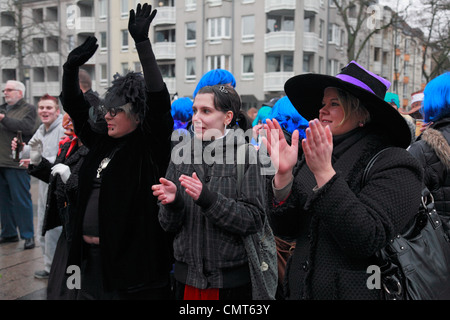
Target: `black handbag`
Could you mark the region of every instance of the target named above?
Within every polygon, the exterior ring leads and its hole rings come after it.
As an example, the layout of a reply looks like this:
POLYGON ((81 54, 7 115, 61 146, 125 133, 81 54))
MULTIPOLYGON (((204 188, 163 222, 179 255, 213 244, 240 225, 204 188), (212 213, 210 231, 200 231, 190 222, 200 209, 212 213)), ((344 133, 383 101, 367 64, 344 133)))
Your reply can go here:
MULTIPOLYGON (((376 254, 381 273, 381 281, 384 299, 389 300, 443 300, 450 299, 450 239, 444 230, 442 221, 434 206, 434 199, 429 190, 425 187, 422 192, 422 199, 419 210, 415 217, 413 222, 405 233, 398 235, 376 254)), ((371 166, 381 152, 369 162, 363 177, 364 181, 371 166)))

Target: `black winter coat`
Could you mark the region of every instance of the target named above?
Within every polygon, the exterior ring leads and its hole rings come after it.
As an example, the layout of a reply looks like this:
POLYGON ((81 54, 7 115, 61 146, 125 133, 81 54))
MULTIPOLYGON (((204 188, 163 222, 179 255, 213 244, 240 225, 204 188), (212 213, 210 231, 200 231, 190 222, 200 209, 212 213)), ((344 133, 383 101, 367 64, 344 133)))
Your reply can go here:
POLYGON ((94 178, 101 161, 120 145, 120 149, 115 153, 108 165, 103 171, 99 199, 99 227, 100 247, 103 270, 102 274, 105 290, 125 290, 143 286, 158 288, 168 284, 170 271, 173 263, 171 245, 172 238, 161 227, 158 220, 158 207, 157 200, 152 193, 151 186, 157 183, 159 178, 164 176, 170 159, 171 137, 173 122, 170 111, 170 97, 166 87, 162 91, 154 93, 147 92, 145 117, 138 128, 126 136, 116 139, 94 132, 88 122, 89 116, 89 105, 78 87, 78 72, 64 69, 63 90, 60 97, 65 109, 72 119, 76 134, 90 150, 80 171, 77 219, 68 264, 81 266, 83 252, 82 227, 84 215, 91 191, 94 178))
POLYGON ((424 170, 424 184, 429 189, 433 196, 435 203, 436 209, 445 223, 448 233, 450 229, 450 116, 433 124, 419 136, 415 143, 410 146, 409 152, 417 158, 424 170))
POLYGON ((294 183, 289 197, 279 205, 275 207, 272 191, 269 192, 270 221, 275 234, 281 237, 296 238, 296 246, 293 256, 289 259, 285 277, 285 299, 309 299, 322 300, 343 299, 347 300, 360 299, 380 299, 380 290, 369 290, 366 283, 369 275, 366 268, 375 264, 374 253, 387 244, 388 241, 406 227, 418 209, 420 200, 422 172, 418 162, 406 150, 399 148, 390 148, 379 157, 371 169, 369 179, 365 185, 361 187, 361 178, 367 164, 378 151, 390 145, 388 137, 384 137, 382 132, 376 133, 369 125, 362 129, 355 129, 340 144, 334 143, 333 158, 333 167, 337 173, 325 186, 313 192, 316 182, 303 157, 294 170, 294 183))
POLYGON ((80 146, 76 144, 67 158, 66 155, 70 147, 71 141, 65 143, 60 147, 60 151, 56 158, 54 163, 50 163, 46 158, 42 158, 42 161, 37 165, 29 165, 28 170, 29 174, 49 184, 47 195, 46 207, 42 231, 42 237, 47 231, 59 226, 63 226, 63 232, 68 242, 72 240, 73 223, 75 212, 75 206, 78 194, 78 176, 79 170, 88 151, 84 145, 80 146), (59 175, 51 175, 51 168, 58 163, 62 163, 70 167, 71 174, 68 180, 64 184, 59 175), (70 203, 70 208, 69 212, 63 212, 60 210, 70 203))

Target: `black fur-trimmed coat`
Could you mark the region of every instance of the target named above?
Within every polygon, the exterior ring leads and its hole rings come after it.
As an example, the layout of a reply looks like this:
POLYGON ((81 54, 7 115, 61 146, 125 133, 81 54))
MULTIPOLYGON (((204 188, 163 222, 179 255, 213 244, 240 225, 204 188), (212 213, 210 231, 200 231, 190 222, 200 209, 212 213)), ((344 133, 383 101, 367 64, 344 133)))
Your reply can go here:
POLYGON ((342 299, 346 300, 363 299, 381 299, 381 291, 367 288, 367 268, 376 263, 374 256, 375 252, 387 244, 389 240, 404 229, 417 211, 420 201, 422 178, 422 171, 417 160, 403 148, 391 148, 382 153, 372 168, 367 183, 362 187, 361 180, 366 165, 378 151, 389 146, 389 138, 365 128, 358 134, 348 139, 353 139, 341 153, 333 157, 333 166, 337 173, 329 182, 317 191, 312 190, 317 184, 303 157, 294 170, 294 183, 289 197, 279 205, 274 205, 273 193, 269 191, 270 222, 275 234, 281 237, 296 238, 296 247, 293 255, 289 260, 284 281, 286 299, 306 299, 325 300, 342 299))
POLYGON ((436 209, 446 224, 448 232, 450 229, 450 116, 433 124, 418 137, 417 141, 410 146, 409 152, 417 158, 424 170, 424 183, 432 194, 435 202, 436 209))
POLYGON ((106 291, 119 290, 125 291, 143 287, 160 288, 169 284, 173 260, 171 235, 163 231, 158 220, 159 207, 151 189, 152 185, 159 183, 159 178, 164 176, 170 160, 171 144, 171 135, 173 128, 173 121, 170 111, 170 96, 165 85, 160 92, 146 92, 146 106, 145 115, 139 127, 131 133, 116 139, 93 130, 88 121, 90 105, 85 99, 78 85, 78 71, 70 70, 65 68, 63 76, 63 89, 60 98, 66 111, 72 119, 77 135, 90 150, 80 170, 77 207, 78 207, 68 265, 81 266, 83 255, 83 241, 82 234, 84 215, 90 197, 94 179, 101 162, 107 156, 111 157, 111 151, 117 150, 108 165, 102 172, 98 209, 99 213, 99 232, 103 283, 106 291))

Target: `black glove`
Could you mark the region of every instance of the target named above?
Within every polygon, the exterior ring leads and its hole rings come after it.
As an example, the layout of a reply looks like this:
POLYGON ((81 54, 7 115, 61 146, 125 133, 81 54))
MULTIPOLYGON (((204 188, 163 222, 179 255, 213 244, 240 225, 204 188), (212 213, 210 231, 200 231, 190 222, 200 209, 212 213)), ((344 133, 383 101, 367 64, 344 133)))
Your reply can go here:
POLYGON ((70 69, 74 69, 78 68, 86 63, 94 54, 98 48, 97 39, 96 37, 89 36, 84 43, 71 51, 68 56, 64 67, 70 69))
POLYGON ((130 10, 128 28, 129 32, 133 38, 136 44, 137 43, 144 41, 148 39, 148 34, 150 25, 155 16, 157 12, 156 9, 152 11, 152 6, 144 3, 141 10, 141 4, 139 3, 136 9, 136 15, 133 8, 130 10))

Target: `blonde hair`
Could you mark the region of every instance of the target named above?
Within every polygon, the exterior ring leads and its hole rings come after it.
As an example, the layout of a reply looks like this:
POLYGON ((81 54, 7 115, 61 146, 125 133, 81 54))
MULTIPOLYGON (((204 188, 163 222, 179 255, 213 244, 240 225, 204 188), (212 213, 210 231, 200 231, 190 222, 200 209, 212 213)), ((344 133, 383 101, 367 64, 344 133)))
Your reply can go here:
POLYGON ((344 117, 339 124, 340 126, 348 119, 351 114, 355 115, 357 119, 359 119, 365 124, 370 122, 370 114, 368 111, 360 101, 360 100, 348 92, 338 88, 336 88, 338 93, 338 99, 343 108, 344 112, 344 117))

